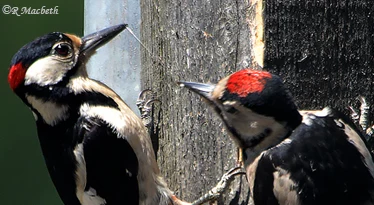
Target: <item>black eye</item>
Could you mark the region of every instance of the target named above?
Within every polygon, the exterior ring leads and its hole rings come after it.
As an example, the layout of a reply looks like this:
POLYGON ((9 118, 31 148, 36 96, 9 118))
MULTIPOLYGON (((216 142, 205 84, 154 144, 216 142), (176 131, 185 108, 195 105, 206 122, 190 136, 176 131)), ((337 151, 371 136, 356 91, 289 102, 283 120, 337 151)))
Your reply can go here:
POLYGON ((57 45, 54 49, 54 54, 56 54, 60 56, 65 57, 69 55, 71 51, 71 49, 69 45, 65 44, 61 44, 57 45))

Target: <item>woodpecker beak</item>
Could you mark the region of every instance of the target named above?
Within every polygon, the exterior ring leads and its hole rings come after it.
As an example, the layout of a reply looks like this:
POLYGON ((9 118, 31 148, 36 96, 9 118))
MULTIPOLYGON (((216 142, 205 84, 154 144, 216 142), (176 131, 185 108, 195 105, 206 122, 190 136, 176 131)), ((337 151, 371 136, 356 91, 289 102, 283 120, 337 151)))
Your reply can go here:
POLYGON ((181 87, 185 87, 198 94, 207 100, 211 102, 212 100, 212 96, 211 94, 215 87, 215 85, 206 84, 193 82, 178 82, 178 83, 181 87))
POLYGON ((82 45, 80 49, 80 53, 86 56, 91 54, 100 47, 108 42, 122 31, 127 28, 128 24, 122 24, 114 26, 113 26, 94 33, 82 37, 82 45))

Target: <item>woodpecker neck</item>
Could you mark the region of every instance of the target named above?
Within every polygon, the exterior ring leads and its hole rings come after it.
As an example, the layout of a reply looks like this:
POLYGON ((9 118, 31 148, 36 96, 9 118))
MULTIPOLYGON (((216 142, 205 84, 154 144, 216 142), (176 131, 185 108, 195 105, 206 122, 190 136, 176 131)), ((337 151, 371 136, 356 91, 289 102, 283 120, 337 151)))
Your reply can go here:
POLYGON ((271 127, 265 129, 264 131, 257 135, 252 137, 253 140, 249 141, 249 143, 246 143, 243 147, 242 146, 245 165, 249 165, 250 164, 264 151, 272 148, 287 140, 287 139, 290 135, 292 133, 292 129, 282 126, 282 124, 276 124, 271 127))
MULTIPOLYGON (((244 107, 237 106, 237 112, 233 114, 225 112, 222 113, 222 117, 223 117, 227 127, 233 139, 237 142, 239 146, 243 149, 246 162, 250 163, 263 151, 271 148, 277 145, 287 138, 295 127, 289 125, 290 123, 278 121, 272 117, 262 115, 254 112, 244 107)), ((302 122, 300 120, 299 124, 302 122)))

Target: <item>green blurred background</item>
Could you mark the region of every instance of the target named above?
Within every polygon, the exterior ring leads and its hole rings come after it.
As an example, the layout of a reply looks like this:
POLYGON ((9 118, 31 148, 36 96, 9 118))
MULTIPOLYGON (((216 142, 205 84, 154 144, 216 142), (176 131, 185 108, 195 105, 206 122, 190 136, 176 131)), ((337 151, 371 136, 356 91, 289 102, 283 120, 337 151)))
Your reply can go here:
POLYGON ((11 92, 7 82, 7 77, 9 65, 12 57, 20 47, 41 35, 54 31, 59 31, 73 33, 79 35, 83 35, 83 10, 84 4, 83 0, 67 0, 63 1, 51 0, 36 0, 32 1, 24 0, 0 0, 0 7, 7 5, 21 9, 23 7, 29 7, 37 9, 42 7, 51 8, 58 6, 58 14, 54 15, 25 15, 17 16, 0 12, 0 69, 0 88, 2 96, 0 101, 1 105, 0 141, 0 205, 62 205, 50 179, 44 163, 36 133, 33 116, 29 110, 21 101, 18 97, 11 92))

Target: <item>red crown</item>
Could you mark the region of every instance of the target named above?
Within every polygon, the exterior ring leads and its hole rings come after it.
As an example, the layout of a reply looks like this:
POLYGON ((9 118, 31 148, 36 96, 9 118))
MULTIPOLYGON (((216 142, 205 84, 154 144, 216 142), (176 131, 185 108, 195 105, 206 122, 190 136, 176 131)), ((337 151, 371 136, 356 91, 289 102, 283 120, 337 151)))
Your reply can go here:
POLYGON ((231 93, 235 93, 241 97, 246 97, 248 94, 253 93, 260 93, 264 89, 266 82, 265 78, 266 79, 270 79, 272 76, 269 72, 257 70, 246 69, 233 73, 229 78, 226 86, 228 91, 231 93))

